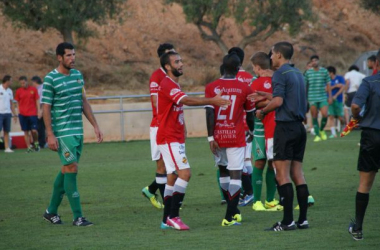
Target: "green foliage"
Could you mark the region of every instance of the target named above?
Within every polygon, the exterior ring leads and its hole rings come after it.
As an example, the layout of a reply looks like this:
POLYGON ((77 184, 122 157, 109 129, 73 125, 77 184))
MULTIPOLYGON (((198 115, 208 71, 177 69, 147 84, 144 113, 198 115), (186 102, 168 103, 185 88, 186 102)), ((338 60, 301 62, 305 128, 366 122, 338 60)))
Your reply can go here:
POLYGON ((378 15, 380 15, 380 0, 361 0, 361 4, 365 9, 369 10, 378 15))
POLYGON ((7 16, 15 25, 31 29, 44 31, 49 28, 55 28, 64 36, 64 40, 72 40, 72 32, 74 32, 81 38, 86 38, 95 34, 94 30, 90 29, 87 24, 87 21, 92 21, 99 24, 103 23, 107 17, 112 17, 120 12, 119 5, 126 0, 64 0, 66 1, 58 0, 0 0, 3 14, 7 16))

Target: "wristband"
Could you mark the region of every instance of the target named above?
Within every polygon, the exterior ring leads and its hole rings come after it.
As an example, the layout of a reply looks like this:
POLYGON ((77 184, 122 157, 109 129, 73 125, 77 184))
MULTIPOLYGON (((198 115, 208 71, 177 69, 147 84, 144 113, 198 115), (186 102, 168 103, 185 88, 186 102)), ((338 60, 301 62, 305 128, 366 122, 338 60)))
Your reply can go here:
POLYGON ((262 108, 260 111, 260 114, 263 116, 267 115, 266 114, 262 108))
POLYGON ((210 142, 214 141, 214 137, 213 136, 209 136, 208 138, 207 136, 208 142, 210 142))

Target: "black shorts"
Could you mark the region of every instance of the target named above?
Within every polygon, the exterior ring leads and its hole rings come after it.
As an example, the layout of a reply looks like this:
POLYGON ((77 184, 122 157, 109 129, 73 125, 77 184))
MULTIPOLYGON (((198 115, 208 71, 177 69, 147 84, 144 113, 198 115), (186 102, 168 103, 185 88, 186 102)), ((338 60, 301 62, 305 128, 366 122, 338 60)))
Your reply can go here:
POLYGON ((361 136, 360 145, 360 149, 357 168, 360 171, 365 172, 369 172, 373 171, 377 172, 380 168, 380 130, 372 129, 363 129, 361 136))
POLYGON ((279 160, 284 160, 297 161, 302 162, 303 160, 306 145, 307 137, 306 131, 304 126, 301 121, 289 122, 283 122, 277 121, 274 134, 273 151, 274 161, 279 160))

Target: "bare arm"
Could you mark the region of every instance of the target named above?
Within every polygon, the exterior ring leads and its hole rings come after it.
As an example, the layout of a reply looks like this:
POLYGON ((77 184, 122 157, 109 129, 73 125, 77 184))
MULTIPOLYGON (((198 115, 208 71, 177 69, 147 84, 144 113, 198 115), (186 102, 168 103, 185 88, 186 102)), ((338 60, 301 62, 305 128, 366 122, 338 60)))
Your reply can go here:
POLYGON ((45 127, 47 133, 48 141, 48 145, 51 150, 56 151, 58 150, 58 143, 57 139, 54 134, 53 131, 51 123, 51 105, 47 104, 43 104, 43 116, 45 127))
POLYGON ((37 114, 38 118, 41 118, 42 116, 41 108, 40 107, 40 102, 38 98, 36 101, 37 110, 37 114))
POLYGON ((333 99, 336 99, 344 90, 345 89, 343 84, 336 84, 338 85, 335 85, 339 87, 339 91, 333 96, 333 99))
POLYGON ((189 106, 198 106, 209 105, 222 106, 226 106, 231 104, 231 101, 229 100, 223 99, 221 96, 221 94, 219 94, 212 98, 194 97, 184 96, 180 101, 180 103, 189 106))
POLYGON ((85 94, 84 92, 82 97, 83 101, 83 112, 87 119, 91 124, 94 128, 94 131, 96 135, 98 142, 99 143, 103 141, 103 134, 99 128, 95 117, 93 114, 91 106, 88 101, 85 94))
MULTIPOLYGON (((267 106, 262 109, 262 111, 265 115, 266 114, 273 111, 277 108, 281 106, 283 103, 283 98, 278 96, 276 96, 269 102, 267 106)), ((256 116, 258 119, 262 119, 265 117, 260 113, 262 112, 258 112, 257 111, 256 116)))
POLYGON ((15 106, 12 100, 10 100, 10 105, 12 113, 12 115, 15 117, 13 117, 15 124, 17 121, 17 114, 15 108, 15 106))
POLYGON ((215 155, 217 155, 217 151, 219 148, 219 147, 218 143, 214 140, 213 135, 214 135, 215 119, 214 109, 209 107, 206 107, 206 121, 207 125, 208 139, 211 152, 215 155))

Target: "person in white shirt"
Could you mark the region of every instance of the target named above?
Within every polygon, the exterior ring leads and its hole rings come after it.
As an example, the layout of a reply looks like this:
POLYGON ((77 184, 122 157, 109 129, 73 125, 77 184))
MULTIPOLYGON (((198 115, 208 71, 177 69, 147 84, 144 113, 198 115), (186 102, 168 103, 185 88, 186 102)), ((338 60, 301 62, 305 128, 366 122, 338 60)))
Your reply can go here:
POLYGON ((11 76, 7 75, 6 74, 3 78, 2 83, 0 86, 0 133, 3 129, 4 131, 4 141, 5 151, 3 152, 10 153, 14 152, 10 149, 9 140, 9 134, 11 127, 11 123, 12 113, 14 117, 14 122, 17 123, 17 117, 14 106, 13 101, 13 93, 11 89, 10 88, 11 83, 12 85, 12 80, 11 76))
POLYGON ((345 93, 346 93, 345 98, 345 107, 344 109, 346 124, 348 124, 350 119, 351 113, 351 103, 362 81, 366 76, 363 74, 359 72, 359 68, 355 65, 351 65, 353 66, 350 66, 348 71, 345 75, 344 77, 346 82, 346 86, 345 93))

